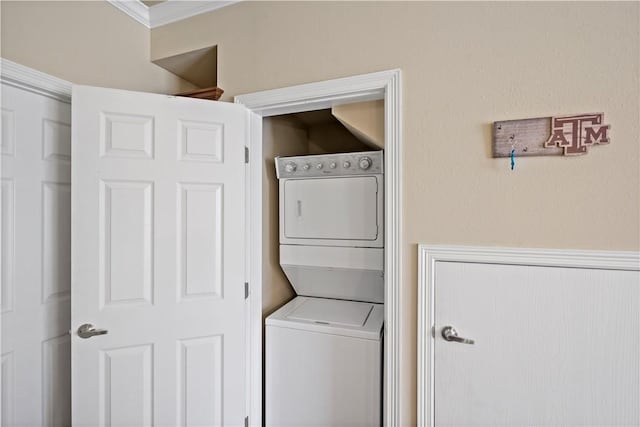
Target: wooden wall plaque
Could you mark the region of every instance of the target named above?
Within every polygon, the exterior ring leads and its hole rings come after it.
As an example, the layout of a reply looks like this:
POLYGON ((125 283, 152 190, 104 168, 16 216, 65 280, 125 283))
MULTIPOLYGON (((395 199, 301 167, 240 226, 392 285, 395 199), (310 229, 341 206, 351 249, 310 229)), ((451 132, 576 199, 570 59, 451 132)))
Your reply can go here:
POLYGON ((512 148, 516 157, 531 156, 572 155, 587 154, 587 147, 597 144, 609 144, 608 132, 611 127, 604 123, 604 113, 591 113, 585 114, 502 121, 494 122, 492 151, 495 158, 504 157, 510 157, 512 148))

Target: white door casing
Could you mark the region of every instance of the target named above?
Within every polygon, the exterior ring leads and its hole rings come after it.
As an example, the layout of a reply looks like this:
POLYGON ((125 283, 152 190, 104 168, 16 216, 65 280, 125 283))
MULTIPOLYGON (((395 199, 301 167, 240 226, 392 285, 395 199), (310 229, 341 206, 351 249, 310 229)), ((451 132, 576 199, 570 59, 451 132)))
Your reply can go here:
POLYGON ((68 336, 70 308, 70 209, 71 198, 70 175, 70 124, 71 114, 69 102, 63 97, 57 99, 42 91, 14 83, 7 77, 11 70, 3 60, 2 81, 2 346, 2 426, 70 426, 70 344, 68 336))
POLYGON ((176 97, 79 86, 73 88, 72 245, 72 354, 73 416, 75 425, 182 425, 242 425, 246 414, 245 389, 245 150, 249 113, 243 106, 176 97), (108 330, 108 334, 81 339, 75 330, 86 322, 108 330))
MULTIPOLYGON (((402 361, 406 359, 402 344, 403 340, 401 322, 403 313, 401 296, 402 270, 401 264, 402 254, 401 236, 402 232, 402 172, 402 124, 401 70, 395 69, 240 95, 235 97, 235 102, 245 106, 254 113, 250 125, 250 146, 251 158, 262 159, 261 117, 265 117, 330 108, 336 105, 384 99, 385 144, 384 149, 384 184, 385 204, 384 208, 385 282, 385 303, 383 387, 383 421, 387 427, 398 427, 410 421, 402 419, 401 404, 401 392, 410 392, 403 382, 410 374, 409 369, 401 370, 402 361)), ((251 161, 248 174, 250 192, 248 200, 251 207, 248 225, 250 230, 249 273, 251 288, 249 299, 250 309, 250 379, 251 425, 261 425, 256 420, 262 420, 262 388, 258 386, 262 381, 262 332, 261 291, 262 257, 262 163, 251 161)))
POLYGON ((640 352, 640 255, 632 252, 610 252, 420 246, 419 326, 419 425, 430 426, 468 425, 637 425, 640 421, 640 364, 637 356, 640 352), (441 335, 444 326, 454 326, 461 337, 476 340, 473 345, 446 341, 441 335))

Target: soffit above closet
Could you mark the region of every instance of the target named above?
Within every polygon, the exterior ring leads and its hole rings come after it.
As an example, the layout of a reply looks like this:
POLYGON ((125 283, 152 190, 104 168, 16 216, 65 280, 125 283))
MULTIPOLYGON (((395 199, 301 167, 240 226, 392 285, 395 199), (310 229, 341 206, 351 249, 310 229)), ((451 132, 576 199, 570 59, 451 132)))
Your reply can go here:
POLYGON ((182 53, 168 57, 155 59, 153 63, 175 74, 195 85, 201 88, 215 87, 217 84, 217 46, 210 46, 204 48, 182 53))

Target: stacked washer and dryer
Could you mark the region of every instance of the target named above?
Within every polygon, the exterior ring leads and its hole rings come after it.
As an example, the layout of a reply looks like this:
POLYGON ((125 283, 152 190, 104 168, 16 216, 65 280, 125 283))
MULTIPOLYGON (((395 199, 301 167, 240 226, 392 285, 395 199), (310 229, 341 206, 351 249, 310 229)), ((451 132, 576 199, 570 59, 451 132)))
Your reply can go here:
POLYGON ((265 417, 267 426, 381 426, 383 331, 384 309, 384 208, 383 151, 275 158, 279 185, 280 264, 298 296, 275 312, 266 319, 265 392, 265 417))

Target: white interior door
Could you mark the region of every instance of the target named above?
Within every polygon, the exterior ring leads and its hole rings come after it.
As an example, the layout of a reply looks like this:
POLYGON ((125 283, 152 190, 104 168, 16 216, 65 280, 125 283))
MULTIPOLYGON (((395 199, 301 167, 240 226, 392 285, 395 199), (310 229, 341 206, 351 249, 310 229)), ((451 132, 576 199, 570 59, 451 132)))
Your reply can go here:
POLYGON ((72 246, 72 409, 74 426, 226 426, 243 425, 245 416, 245 167, 244 150, 249 112, 239 105, 143 93, 78 86, 73 89, 72 246), (76 332, 84 323, 109 332, 84 339, 76 332))
POLYGON ((70 361, 70 344, 68 332, 70 324, 70 219, 71 197, 70 174, 71 146, 71 109, 69 104, 34 92, 2 84, 2 179, 1 184, 2 201, 2 349, 1 364, 2 386, 2 427, 25 426, 69 426, 71 422, 70 361))
POLYGON ((438 261, 435 268, 434 414, 436 426, 640 426, 640 272, 579 268, 545 267, 438 261), (445 340, 441 333, 446 326, 454 326, 460 337, 475 340, 474 345, 445 340))

